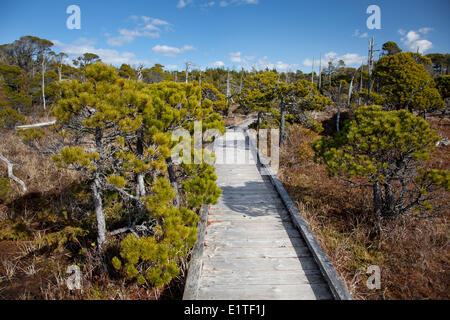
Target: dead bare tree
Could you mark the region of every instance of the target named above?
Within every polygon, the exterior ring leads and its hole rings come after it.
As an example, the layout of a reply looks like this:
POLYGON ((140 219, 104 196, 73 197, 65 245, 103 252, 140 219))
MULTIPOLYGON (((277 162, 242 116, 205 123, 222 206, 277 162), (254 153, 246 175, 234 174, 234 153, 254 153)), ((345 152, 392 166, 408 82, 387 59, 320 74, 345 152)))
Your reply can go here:
POLYGON ((7 165, 8 173, 8 177, 13 180, 17 183, 22 187, 24 193, 27 192, 27 187, 25 183, 20 179, 14 175, 13 169, 17 164, 12 163, 5 157, 0 153, 0 160, 1 160, 7 165))

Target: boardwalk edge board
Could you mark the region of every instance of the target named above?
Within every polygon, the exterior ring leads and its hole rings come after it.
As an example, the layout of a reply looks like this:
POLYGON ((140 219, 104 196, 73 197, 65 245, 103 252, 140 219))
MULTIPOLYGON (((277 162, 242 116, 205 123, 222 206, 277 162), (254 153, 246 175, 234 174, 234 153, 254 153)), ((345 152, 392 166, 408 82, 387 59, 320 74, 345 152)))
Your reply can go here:
POLYGON ((330 261, 323 250, 309 227, 303 218, 297 207, 293 202, 276 175, 268 164, 269 162, 265 156, 256 148, 256 143, 253 136, 249 134, 247 129, 244 130, 245 135, 249 137, 249 141, 252 145, 254 147, 249 149, 257 150, 257 157, 266 174, 269 178, 272 184, 280 196, 288 211, 295 225, 298 229, 303 237, 322 273, 330 288, 330 290, 336 300, 352 300, 351 295, 330 261))
POLYGON ((202 266, 202 261, 204 245, 204 240, 206 232, 207 221, 208 217, 208 205, 203 205, 200 210, 200 218, 198 223, 198 227, 197 242, 192 252, 191 261, 190 260, 184 292, 183 296, 183 300, 197 300, 198 293, 202 266))

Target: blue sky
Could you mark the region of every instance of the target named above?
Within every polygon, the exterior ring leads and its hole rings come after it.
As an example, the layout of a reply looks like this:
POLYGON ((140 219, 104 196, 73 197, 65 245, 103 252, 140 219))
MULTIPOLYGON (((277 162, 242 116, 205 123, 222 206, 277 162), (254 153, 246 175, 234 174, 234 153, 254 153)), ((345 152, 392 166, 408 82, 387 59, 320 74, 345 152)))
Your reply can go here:
POLYGON ((450 52, 449 36, 450 26, 450 0, 389 0, 385 1, 347 0, 338 1, 264 0, 119 0, 101 1, 69 0, 13 1, 1 0, 0 23, 0 43, 9 43, 25 35, 33 35, 49 39, 55 43, 55 52, 63 51, 74 57, 88 51, 99 54, 104 61, 116 65, 123 63, 152 65, 159 62, 169 69, 182 69, 186 60, 201 68, 220 66, 227 68, 276 68, 281 71, 299 69, 310 73, 313 58, 317 61, 322 53, 323 65, 330 59, 343 59, 347 65, 356 66, 366 60, 369 37, 374 36, 376 49, 389 40, 397 42, 402 49, 425 52, 450 52), (66 26, 67 15, 66 8, 70 5, 78 5, 81 10, 81 30, 69 30, 66 26), (365 24, 369 15, 365 12, 369 5, 378 5, 381 10, 381 30, 369 30, 365 24))

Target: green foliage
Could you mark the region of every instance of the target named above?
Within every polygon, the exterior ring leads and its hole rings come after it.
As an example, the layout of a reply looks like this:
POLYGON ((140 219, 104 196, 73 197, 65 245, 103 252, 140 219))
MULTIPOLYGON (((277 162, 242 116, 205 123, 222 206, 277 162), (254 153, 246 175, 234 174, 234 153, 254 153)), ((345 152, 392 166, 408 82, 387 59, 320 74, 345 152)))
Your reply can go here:
POLYGON ((191 165, 186 165, 186 172, 191 178, 183 183, 183 189, 187 192, 188 206, 192 208, 200 208, 204 204, 216 204, 221 195, 222 191, 217 186, 215 182, 217 179, 212 166, 205 164, 197 166, 191 165))
POLYGON ((66 147, 61 150, 60 155, 55 155, 51 158, 56 164, 56 166, 61 168, 73 166, 77 168, 86 168, 90 170, 95 170, 95 165, 91 162, 99 159, 99 154, 96 152, 86 153, 82 148, 78 147, 66 147))
POLYGON ((440 75, 444 75, 444 74, 448 75, 449 68, 450 62, 450 54, 433 53, 425 55, 427 56, 432 62, 433 69, 436 74, 440 75))
POLYGON ((99 56, 95 54, 91 53, 84 53, 84 54, 76 59, 73 60, 73 64, 80 67, 80 69, 84 69, 88 66, 92 64, 101 62, 101 60, 99 56))
POLYGON ((9 107, 5 107, 7 108, 0 109, 0 128, 6 128, 10 129, 15 127, 17 125, 22 124, 25 122, 25 118, 19 113, 15 110, 9 107))
POLYGON ((31 91, 30 87, 29 78, 28 80, 25 73, 19 66, 7 65, 0 62, 0 84, 3 96, 6 97, 6 101, 1 104, 0 106, 4 105, 9 107, 15 110, 19 108, 27 107, 31 105, 32 99, 30 95, 31 91))
POLYGON ((31 232, 28 226, 24 221, 19 221, 5 220, 0 223, 0 239, 5 240, 28 240, 31 234, 31 232))
POLYGON ((32 141, 40 139, 44 137, 44 133, 43 129, 39 128, 29 128, 31 129, 22 130, 18 131, 17 134, 18 136, 22 137, 23 142, 25 143, 32 142, 32 141))
POLYGON ((309 127, 320 130, 320 126, 313 121, 308 115, 308 112, 316 110, 322 110, 328 105, 332 103, 330 99, 321 95, 316 86, 305 80, 300 80, 293 83, 287 83, 281 79, 281 75, 276 73, 267 71, 251 76, 246 80, 246 84, 244 89, 240 95, 240 102, 243 107, 253 111, 264 113, 270 113, 274 115, 278 115, 282 118, 284 115, 283 111, 295 118, 297 122, 299 122, 309 127))
POLYGON ((384 56, 378 61, 374 70, 374 76, 377 80, 380 86, 380 93, 384 95, 386 99, 384 106, 389 110, 407 108, 411 110, 425 110, 442 109, 445 105, 441 98, 433 80, 426 70, 423 64, 417 63, 412 53, 397 53, 399 54, 384 56))
POLYGON ((65 228, 57 232, 47 234, 39 240, 40 244, 44 245, 51 248, 55 250, 62 250, 65 245, 70 242, 79 242, 79 238, 85 236, 89 233, 88 231, 78 227, 66 226, 65 228))
POLYGON ((402 51, 395 42, 389 41, 385 43, 384 43, 382 47, 382 49, 386 55, 394 55, 398 53, 402 52, 402 51))
POLYGON ((416 183, 420 184, 421 185, 425 185, 430 183, 438 186, 447 191, 449 191, 450 189, 450 171, 447 170, 429 169, 426 170, 422 168, 419 169, 419 174, 415 179, 416 183))
MULTIPOLYGON (((364 178, 376 188, 383 187, 384 194, 379 200, 383 206, 383 213, 387 215, 394 214, 403 214, 411 208, 411 204, 420 205, 423 199, 415 197, 418 190, 411 187, 411 183, 416 175, 417 162, 428 160, 430 152, 439 138, 435 131, 431 130, 429 124, 421 118, 413 115, 405 110, 384 112, 380 106, 365 106, 356 110, 354 119, 346 123, 345 128, 332 139, 322 138, 316 141, 313 146, 316 154, 316 158, 324 163, 330 175, 343 176, 350 179, 357 178, 364 178), (411 196, 408 203, 405 198, 407 194, 411 196)), ((436 184, 446 185, 437 178, 433 180, 428 176, 428 180, 436 184)))
POLYGON ((450 75, 441 75, 443 76, 439 76, 434 79, 436 83, 436 87, 441 95, 443 99, 448 99, 450 96, 450 75))
POLYGON ((361 92, 358 92, 354 94, 354 96, 356 99, 361 98, 363 102, 364 101, 370 101, 372 104, 377 105, 385 105, 386 103, 386 99, 383 95, 373 92, 370 93, 370 97, 367 89, 362 89, 361 92))
MULTIPOLYGON (((158 211, 158 220, 160 222, 155 229, 155 234, 153 237, 137 238, 133 235, 128 235, 121 243, 121 256, 124 261, 126 275, 130 278, 136 278, 139 285, 148 282, 151 286, 160 287, 169 283, 180 271, 178 265, 180 259, 186 256, 189 249, 195 244, 197 231, 196 226, 198 219, 197 215, 193 212, 184 208, 178 209, 171 207, 161 207, 158 211)), ((116 256, 113 260, 114 267, 119 270, 123 264, 116 256)))
POLYGON ((5 200, 10 189, 10 183, 8 178, 0 178, 0 201, 2 202, 5 200))

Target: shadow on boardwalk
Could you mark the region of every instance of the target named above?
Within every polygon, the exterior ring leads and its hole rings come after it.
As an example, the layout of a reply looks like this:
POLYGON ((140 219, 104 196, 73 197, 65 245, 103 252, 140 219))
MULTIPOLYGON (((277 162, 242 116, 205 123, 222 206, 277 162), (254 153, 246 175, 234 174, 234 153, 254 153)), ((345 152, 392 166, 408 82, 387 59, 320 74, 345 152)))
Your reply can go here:
MULTIPOLYGON (((275 280, 280 281, 279 277, 288 277, 280 280, 287 285, 311 285, 312 292, 317 299, 328 299, 332 296, 323 292, 328 292, 323 278, 318 266, 315 262, 302 236, 292 222, 291 218, 279 196, 266 176, 259 175, 258 180, 262 177, 262 181, 248 181, 241 185, 229 186, 222 186, 223 193, 217 205, 211 208, 208 226, 210 231, 216 230, 214 224, 218 223, 222 227, 225 222, 226 228, 219 237, 226 236, 227 240, 223 245, 233 251, 233 259, 222 262, 227 265, 232 264, 238 267, 240 263, 252 269, 257 273, 259 268, 264 269, 263 285, 271 285, 275 280), (301 275, 302 283, 288 281, 290 277, 298 279, 301 275)), ((210 232, 209 239, 215 238, 215 232, 210 232)), ((256 276, 251 272, 249 277, 256 276)))

